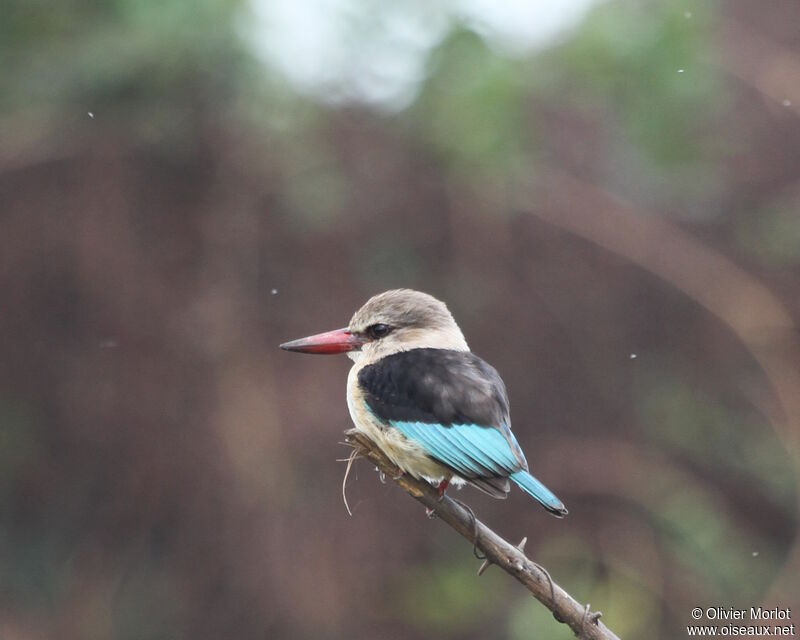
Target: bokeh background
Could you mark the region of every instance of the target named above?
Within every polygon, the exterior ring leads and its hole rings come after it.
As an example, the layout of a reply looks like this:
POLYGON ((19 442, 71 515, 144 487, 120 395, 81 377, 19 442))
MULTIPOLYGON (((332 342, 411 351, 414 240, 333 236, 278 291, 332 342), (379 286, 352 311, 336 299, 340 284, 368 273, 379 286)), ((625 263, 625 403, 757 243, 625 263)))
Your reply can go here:
POLYGON ((59 0, 6 0, 0 21, 0 575, 0 638, 37 639, 570 638, 572 634, 510 578, 495 568, 479 579, 470 546, 362 462, 347 483, 352 518, 342 504, 345 358, 315 358, 278 351, 279 342, 344 325, 370 294, 402 285, 446 299, 475 351, 499 368, 510 390, 514 428, 533 469, 571 508, 567 519, 555 520, 517 491, 502 503, 468 488, 460 494, 485 522, 513 541, 528 535, 528 551, 575 597, 604 612, 607 625, 624 638, 682 638, 693 606, 800 606, 798 517, 800 444, 800 5, 796 0, 491 2, 487 0, 385 3, 362 0, 59 0))

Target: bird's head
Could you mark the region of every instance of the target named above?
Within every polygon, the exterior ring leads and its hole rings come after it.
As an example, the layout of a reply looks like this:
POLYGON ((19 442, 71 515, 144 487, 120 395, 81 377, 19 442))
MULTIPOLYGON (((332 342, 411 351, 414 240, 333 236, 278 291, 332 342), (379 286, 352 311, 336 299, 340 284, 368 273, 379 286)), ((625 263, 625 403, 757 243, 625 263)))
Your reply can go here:
POLYGON ((346 353, 356 362, 363 360, 371 362, 396 352, 417 348, 440 348, 464 351, 470 350, 461 331, 444 303, 425 293, 407 289, 386 291, 371 298, 354 314, 347 328, 316 335, 280 345, 283 349, 307 353, 326 354, 346 353))

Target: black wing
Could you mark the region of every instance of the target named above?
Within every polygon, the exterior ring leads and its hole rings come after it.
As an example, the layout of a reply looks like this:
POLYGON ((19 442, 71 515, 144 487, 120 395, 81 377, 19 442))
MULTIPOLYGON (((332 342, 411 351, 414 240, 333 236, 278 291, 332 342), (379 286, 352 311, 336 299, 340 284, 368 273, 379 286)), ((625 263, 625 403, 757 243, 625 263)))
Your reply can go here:
POLYGON ((395 353, 361 369, 358 379, 370 409, 384 421, 414 421, 447 426, 454 424, 475 424, 487 427, 498 427, 509 422, 509 407, 505 385, 496 370, 473 353, 444 349, 422 348, 395 353))
MULTIPOLYGON (((508 490, 507 476, 514 471, 528 468, 525 459, 509 428, 509 406, 505 385, 495 369, 471 352, 425 348, 395 353, 361 369, 358 380, 370 410, 386 423, 415 423, 430 424, 432 430, 455 425, 474 425, 499 431, 508 443, 512 456, 503 463, 488 459, 467 442, 459 441, 460 453, 468 458, 469 464, 455 465, 442 458, 437 459, 479 488, 497 497, 504 497, 508 490)), ((454 441, 456 433, 445 429, 444 436, 454 441)))

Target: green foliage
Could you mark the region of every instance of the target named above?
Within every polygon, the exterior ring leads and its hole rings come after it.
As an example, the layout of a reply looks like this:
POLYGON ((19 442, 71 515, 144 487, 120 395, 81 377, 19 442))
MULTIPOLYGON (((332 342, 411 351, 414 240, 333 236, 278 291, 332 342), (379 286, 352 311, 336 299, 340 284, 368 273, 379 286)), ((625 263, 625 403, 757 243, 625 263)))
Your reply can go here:
POLYGON ((175 583, 170 572, 165 569, 146 564, 129 570, 122 581, 117 585, 111 610, 111 619, 112 637, 122 640, 178 640, 185 636, 182 632, 183 592, 179 585, 175 583))
POLYGON ((756 415, 732 410, 663 370, 654 370, 649 374, 643 374, 644 388, 639 389, 640 419, 660 455, 667 459, 683 460, 688 464, 675 470, 684 472, 680 477, 662 473, 652 485, 649 503, 659 507, 652 515, 669 542, 673 556, 681 562, 685 572, 705 590, 722 590, 728 597, 753 598, 769 583, 781 560, 771 539, 762 537, 739 525, 735 512, 745 507, 734 500, 726 505, 719 494, 723 487, 703 486, 690 469, 703 469, 706 475, 716 473, 746 490, 743 499, 763 501, 765 508, 783 510, 787 519, 791 519, 795 500, 795 478, 791 458, 774 432, 756 415))
POLYGON ((718 212, 708 204, 722 187, 718 159, 737 143, 736 132, 731 132, 724 138, 715 135, 711 126, 727 108, 728 93, 718 68, 712 61, 714 14, 711 5, 693 6, 688 13, 686 2, 673 1, 654 4, 629 1, 603 3, 594 10, 573 37, 538 61, 536 69, 551 65, 539 87, 553 100, 566 103, 582 112, 591 121, 603 120, 604 126, 612 128, 607 169, 623 191, 636 199, 666 207, 676 214, 706 218, 718 212))
POLYGON ((472 563, 465 563, 461 556, 452 561, 439 564, 429 564, 411 569, 403 576, 397 600, 401 617, 420 630, 441 637, 456 637, 477 626, 485 624, 495 616, 507 592, 507 583, 504 576, 497 572, 488 572, 478 580, 472 563))
POLYGON ((642 376, 649 384, 638 394, 641 423, 650 431, 650 437, 666 451, 673 450, 702 467, 712 467, 740 476, 743 482, 769 489, 769 502, 791 510, 795 498, 794 491, 795 481, 791 458, 774 432, 760 416, 732 410, 699 390, 690 387, 676 375, 665 375, 662 371, 642 376))
POLYGON ((524 132, 528 130, 525 120, 525 98, 526 87, 518 64, 495 55, 475 33, 456 29, 439 47, 432 57, 426 84, 413 109, 413 115, 420 134, 455 172, 468 176, 501 176, 519 163, 528 146, 524 132))
POLYGON ((187 0, 91 2, 64 1, 57 4, 11 0, 0 29, 0 55, 14 71, 0 76, 0 111, 42 109, 58 118, 64 118, 70 109, 79 110, 82 117, 89 110, 110 120, 111 112, 119 118, 130 118, 136 115, 162 119, 165 131, 181 123, 181 118, 167 117, 164 113, 196 103, 197 92, 229 92, 239 79, 234 69, 243 62, 243 47, 235 35, 234 20, 240 1, 208 0, 193 3, 187 0))
POLYGON ((686 482, 673 484, 658 500, 658 511, 653 513, 659 530, 663 532, 671 558, 675 561, 674 569, 690 584, 704 592, 716 592, 733 601, 751 602, 766 587, 780 565, 780 559, 771 540, 758 537, 739 525, 733 514, 722 506, 719 496, 686 482))
POLYGON ((778 198, 754 214, 749 213, 738 220, 736 231, 736 238, 740 245, 757 258, 776 266, 800 264, 800 196, 789 194, 778 198))
POLYGON ((711 44, 709 38, 712 21, 708 5, 694 8, 690 18, 686 18, 686 3, 673 1, 652 5, 640 2, 627 1, 603 4, 593 11, 576 35, 549 57, 552 63, 562 70, 562 80, 551 86, 550 91, 567 89, 578 103, 588 110, 604 104, 604 116, 612 117, 627 131, 633 141, 660 170, 698 162, 707 154, 708 139, 704 134, 703 124, 719 113, 725 93, 717 72, 709 63, 711 44))
POLYGON ((13 497, 13 491, 22 476, 41 454, 40 418, 35 415, 35 409, 31 404, 0 397, 0 504, 8 505, 13 497))

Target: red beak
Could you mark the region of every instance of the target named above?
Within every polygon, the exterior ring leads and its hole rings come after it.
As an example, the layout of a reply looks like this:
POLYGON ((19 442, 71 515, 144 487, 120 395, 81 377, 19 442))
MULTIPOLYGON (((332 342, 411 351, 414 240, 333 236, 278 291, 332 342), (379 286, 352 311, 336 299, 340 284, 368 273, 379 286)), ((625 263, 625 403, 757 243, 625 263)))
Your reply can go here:
POLYGON ((279 348, 289 351, 316 354, 339 354, 359 350, 366 340, 344 328, 323 333, 281 344, 279 348))

